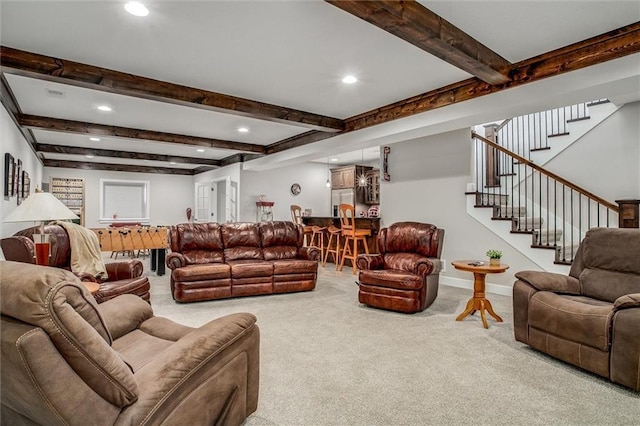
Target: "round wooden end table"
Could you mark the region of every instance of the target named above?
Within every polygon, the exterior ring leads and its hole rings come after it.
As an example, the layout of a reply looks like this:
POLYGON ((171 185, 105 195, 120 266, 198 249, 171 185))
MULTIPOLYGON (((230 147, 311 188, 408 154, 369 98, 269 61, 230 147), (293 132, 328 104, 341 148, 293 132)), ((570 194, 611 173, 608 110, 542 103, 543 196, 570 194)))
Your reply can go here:
POLYGON ((84 286, 89 290, 92 295, 95 295, 100 288, 100 284, 95 282, 83 282, 84 286))
POLYGON ((484 328, 488 328, 488 324, 485 315, 485 311, 495 318, 497 322, 503 322, 503 319, 495 313, 489 300, 485 296, 485 282, 486 274, 495 273, 503 273, 510 267, 506 264, 502 264, 495 266, 491 266, 487 261, 467 260, 452 261, 452 265, 457 269, 474 273, 474 293, 472 298, 468 301, 465 309, 461 314, 457 316, 456 321, 461 321, 470 314, 472 315, 479 310, 484 328), (476 264, 482 262, 481 266, 476 264))

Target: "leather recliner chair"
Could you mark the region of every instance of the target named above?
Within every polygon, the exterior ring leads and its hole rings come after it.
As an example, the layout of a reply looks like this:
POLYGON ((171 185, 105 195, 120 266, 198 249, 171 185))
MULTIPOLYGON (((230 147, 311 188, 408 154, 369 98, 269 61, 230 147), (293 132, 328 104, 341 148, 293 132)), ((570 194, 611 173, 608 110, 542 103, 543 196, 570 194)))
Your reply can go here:
POLYGON ((3 425, 33 425, 37 424, 96 425, 202 425, 209 424, 240 425, 257 407, 259 379, 259 331, 254 315, 240 312, 215 319, 198 328, 187 327, 154 315, 150 305, 134 295, 123 295, 98 305, 75 275, 63 269, 5 261, 0 263, 0 299, 1 365, 0 420, 3 425))
MULTIPOLYGON (((134 294, 149 302, 150 298, 150 284, 147 277, 143 275, 143 263, 138 259, 129 259, 105 264, 108 280, 101 280, 89 274, 79 273, 78 275, 82 281, 100 283, 99 290, 93 294, 97 301, 101 303, 122 294, 134 294)), ((0 240, 0 244, 6 260, 35 264, 35 247, 32 234, 41 232, 37 226, 19 231, 12 236, 0 240)), ((51 252, 49 266, 71 270, 71 249, 70 240, 66 230, 62 226, 53 224, 45 226, 45 233, 50 234, 51 252)))
POLYGON ((555 273, 535 271, 522 271, 515 274, 517 279, 513 288, 513 306, 515 339, 547 354, 636 390, 640 390, 640 229, 595 228, 588 231, 577 252, 568 276, 555 273))
POLYGON ((359 273, 359 289, 358 296, 360 303, 379 308, 406 313, 414 313, 424 310, 433 303, 437 296, 441 263, 439 259, 442 251, 444 231, 431 224, 412 222, 399 222, 380 230, 377 239, 379 254, 362 254, 357 257, 356 262, 359 273))

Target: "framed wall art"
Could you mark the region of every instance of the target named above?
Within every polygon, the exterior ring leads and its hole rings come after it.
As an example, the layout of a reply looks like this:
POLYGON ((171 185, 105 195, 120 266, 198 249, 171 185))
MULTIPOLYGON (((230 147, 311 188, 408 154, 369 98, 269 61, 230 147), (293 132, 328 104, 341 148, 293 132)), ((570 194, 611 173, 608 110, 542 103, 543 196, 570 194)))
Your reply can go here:
POLYGON ((30 178, 28 172, 24 171, 22 173, 22 189, 21 187, 22 193, 22 198, 25 199, 29 196, 30 192, 30 178))
POLYGON ((5 153, 4 174, 4 196, 5 200, 9 200, 12 195, 13 187, 13 182, 15 163, 14 157, 10 153, 5 153))
POLYGON ((14 192, 16 196, 17 200, 17 205, 20 205, 22 201, 23 197, 22 196, 22 161, 17 159, 17 163, 16 172, 14 176, 14 184, 15 190, 14 192))

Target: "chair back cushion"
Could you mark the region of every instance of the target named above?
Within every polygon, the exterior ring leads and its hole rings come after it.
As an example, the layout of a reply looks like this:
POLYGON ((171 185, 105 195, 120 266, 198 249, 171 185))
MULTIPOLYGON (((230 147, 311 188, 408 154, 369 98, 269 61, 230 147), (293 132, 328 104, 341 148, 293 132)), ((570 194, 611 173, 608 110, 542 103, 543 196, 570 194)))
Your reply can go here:
POLYGON ((187 223, 176 225, 170 234, 171 238, 171 250, 182 253, 189 264, 214 263, 221 263, 224 261, 223 246, 220 223, 187 223))
POLYGON ((298 249, 302 246, 304 237, 302 225, 299 225, 292 222, 282 221, 275 222, 262 222, 258 224, 260 232, 263 250, 264 260, 287 259, 296 259, 298 254, 298 249))
POLYGON ((137 399, 138 390, 133 374, 125 363, 111 347, 112 339, 104 321, 98 310, 96 301, 73 273, 59 268, 45 267, 22 263, 6 261, 0 263, 0 307, 2 315, 9 316, 28 324, 39 327, 45 331, 61 355, 81 379, 104 399, 119 407, 127 406, 137 399))
POLYGON ((239 222, 237 223, 225 223, 221 225, 221 230, 224 247, 224 255, 225 261, 251 259, 258 259, 263 260, 263 256, 260 233, 257 223, 252 223, 248 222, 244 223, 239 222))
POLYGON ((580 257, 576 263, 581 266, 581 270, 572 269, 572 273, 579 273, 579 278, 582 289, 582 293, 586 296, 610 302, 614 302, 618 297, 632 293, 640 293, 640 229, 594 228, 587 232, 579 250, 580 257))
POLYGON ((438 229, 435 225, 415 222, 398 222, 380 231, 378 239, 378 247, 381 254, 390 253, 414 253, 424 257, 439 258, 441 250, 440 245, 440 233, 438 229))
MULTIPOLYGON (((46 225, 44 229, 45 234, 50 234, 50 242, 51 246, 50 253, 49 265, 54 267, 70 269, 71 255, 71 250, 70 241, 67 233, 63 227, 59 225, 46 225)), ((38 234, 41 232, 39 227, 32 227, 19 231, 13 235, 18 236, 25 236, 32 240, 33 240, 33 233, 38 234)), ((8 257, 4 257, 8 260, 13 260, 8 257)))

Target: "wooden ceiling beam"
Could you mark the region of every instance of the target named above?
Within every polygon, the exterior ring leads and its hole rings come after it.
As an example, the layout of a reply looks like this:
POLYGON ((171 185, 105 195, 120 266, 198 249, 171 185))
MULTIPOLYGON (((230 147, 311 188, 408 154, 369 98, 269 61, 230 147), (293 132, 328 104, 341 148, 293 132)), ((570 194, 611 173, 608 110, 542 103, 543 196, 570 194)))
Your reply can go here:
POLYGON ((79 134, 137 139, 186 145, 201 146, 210 148, 223 149, 242 151, 265 154, 265 147, 261 145, 244 143, 201 137, 181 135, 177 134, 129 128, 76 121, 22 114, 18 116, 18 121, 21 126, 28 128, 38 129, 61 132, 79 134))
POLYGON ((1 46, 0 51, 1 70, 19 75, 113 93, 179 105, 299 126, 317 130, 336 132, 344 129, 344 122, 339 119, 275 105, 176 84, 57 58, 1 46))
POLYGON ((36 145, 37 152, 77 155, 92 155, 101 157, 118 158, 136 160, 143 160, 165 162, 173 162, 185 164, 195 164, 219 167, 221 162, 216 159, 210 159, 190 157, 143 153, 126 151, 120 151, 104 149, 81 147, 64 146, 60 145, 46 144, 40 143, 36 145))
POLYGON ((510 73, 512 81, 496 87, 475 77, 363 113, 347 119, 345 132, 353 131, 472 99, 507 89, 559 75, 640 52, 640 21, 606 33, 514 64, 510 73))
POLYGON ((176 168, 128 165, 91 162, 86 162, 48 159, 44 159, 43 163, 45 167, 66 168, 89 170, 119 171, 126 172, 150 173, 159 174, 184 175, 193 175, 194 173, 192 169, 186 169, 176 168))
POLYGON ((509 71, 511 67, 511 63, 469 35, 416 1, 378 0, 373 1, 353 0, 324 0, 327 2, 396 36, 466 72, 489 84, 498 85, 510 81, 509 71))
POLYGON ((310 131, 305 133, 287 138, 267 146, 266 149, 266 155, 283 151, 326 139, 337 135, 336 134, 316 131, 310 131))

